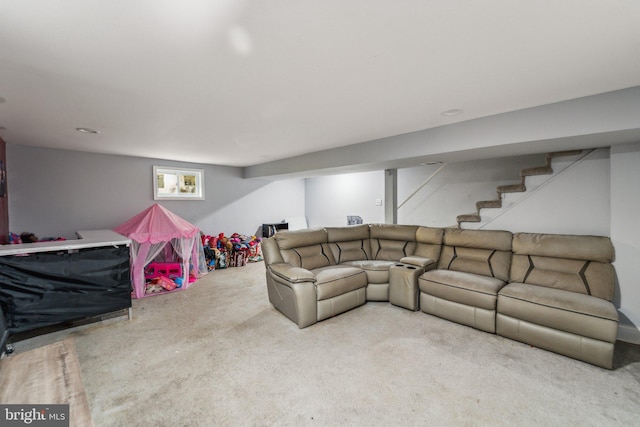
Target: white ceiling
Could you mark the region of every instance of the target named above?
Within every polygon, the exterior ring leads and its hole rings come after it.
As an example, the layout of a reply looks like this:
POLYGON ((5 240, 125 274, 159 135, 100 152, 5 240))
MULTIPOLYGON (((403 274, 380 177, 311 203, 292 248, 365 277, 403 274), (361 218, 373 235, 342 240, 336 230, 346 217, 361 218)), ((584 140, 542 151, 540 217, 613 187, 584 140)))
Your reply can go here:
POLYGON ((8 143, 226 165, 247 166, 462 121, 640 85, 640 0, 488 0, 482 1, 460 0, 282 0, 260 1, 228 0, 0 0, 0 128, 0 136, 8 143), (77 127, 96 128, 98 135, 79 134, 77 127), (463 109, 458 116, 442 116, 443 110, 463 109))

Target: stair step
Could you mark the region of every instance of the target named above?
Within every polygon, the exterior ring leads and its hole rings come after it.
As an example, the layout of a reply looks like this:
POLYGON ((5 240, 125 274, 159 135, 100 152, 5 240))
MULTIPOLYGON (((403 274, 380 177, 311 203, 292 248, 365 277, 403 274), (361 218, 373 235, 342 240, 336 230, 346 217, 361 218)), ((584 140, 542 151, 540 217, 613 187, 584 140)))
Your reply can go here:
POLYGON ((513 184, 511 185, 506 185, 498 186, 496 191, 500 194, 501 193, 526 192, 526 188, 524 184, 513 184))
POLYGON ((480 215, 476 214, 464 214, 466 215, 461 215, 457 216, 457 221, 458 223, 463 222, 478 222, 482 221, 480 215))
POLYGON ((502 201, 503 200, 499 199, 498 200, 480 201, 476 202, 476 208, 479 210, 483 208, 501 208, 502 206, 502 201))
POLYGON ((461 223, 476 223, 465 226, 470 229, 483 227, 483 221, 480 215, 480 209, 488 209, 484 212, 484 221, 491 221, 493 217, 501 214, 494 209, 505 209, 527 196, 519 193, 524 193, 528 190, 525 184, 525 178, 529 177, 526 181, 530 190, 534 190, 548 180, 550 177, 538 177, 542 175, 550 175, 555 173, 559 173, 567 167, 564 163, 569 163, 573 161, 572 156, 579 156, 584 150, 567 150, 548 153, 545 155, 546 165, 538 167, 525 168, 520 171, 521 182, 517 184, 503 185, 497 187, 498 200, 479 201, 475 204, 478 213, 461 215, 457 216, 458 228, 462 228, 461 223), (569 157, 566 159, 562 159, 555 162, 556 170, 551 167, 553 159, 559 157, 569 157))
POLYGON ((568 151, 563 151, 548 153, 546 154, 546 158, 549 159, 562 156, 571 156, 580 154, 583 150, 566 150, 568 151))
POLYGON ((545 166, 541 167, 535 167, 523 169, 521 170, 520 175, 523 178, 527 176, 533 176, 551 174, 553 173, 553 169, 549 166, 545 166))

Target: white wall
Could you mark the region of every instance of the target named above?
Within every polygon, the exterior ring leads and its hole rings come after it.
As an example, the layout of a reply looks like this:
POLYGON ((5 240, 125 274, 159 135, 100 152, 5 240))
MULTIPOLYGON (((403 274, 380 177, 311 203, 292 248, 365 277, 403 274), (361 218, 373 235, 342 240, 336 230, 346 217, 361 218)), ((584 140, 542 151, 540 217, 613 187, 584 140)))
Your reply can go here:
MULTIPOLYGON (((544 155, 532 155, 515 157, 454 163, 449 164, 424 188, 404 206, 398 210, 398 223, 434 226, 450 226, 454 224, 457 215, 472 212, 475 208, 475 202, 484 199, 493 199, 497 196, 496 189, 498 185, 518 182, 520 170, 524 168, 544 165, 544 155)), ((306 179, 306 210, 309 227, 336 226, 346 225, 346 215, 361 215, 365 223, 384 223, 384 170, 379 171, 325 176, 306 179), (376 199, 382 199, 383 206, 375 206, 376 199)), ((426 165, 421 167, 398 169, 398 204, 404 200, 427 179, 440 165, 426 165)))
POLYGON ((615 265, 619 286, 616 298, 620 307, 619 311, 621 315, 620 322, 632 326, 628 328, 621 328, 620 332, 627 335, 628 340, 640 344, 640 288, 640 231, 638 213, 640 209, 640 142, 637 143, 611 147, 611 237, 615 250, 615 265))
POLYGON ((86 153, 38 148, 7 144, 7 164, 10 230, 15 233, 32 232, 39 237, 73 237, 76 230, 113 228, 154 203, 153 194, 152 165, 204 168, 206 199, 202 201, 161 201, 163 206, 196 225, 207 234, 223 232, 228 233, 255 234, 263 223, 278 222, 287 217, 304 216, 304 180, 298 179, 273 182, 253 179, 243 179, 241 168, 184 163, 133 157, 86 153))
POLYGON ((306 178, 306 203, 307 221, 310 228, 347 225, 347 215, 357 215, 362 217, 364 223, 384 223, 384 171, 369 172, 346 174, 310 178, 306 178), (381 206, 376 206, 376 199, 381 200, 381 206))
POLYGON ((610 168, 609 149, 599 149, 590 154, 582 161, 576 163, 528 197, 520 202, 504 214, 488 224, 484 229, 505 230, 518 232, 594 235, 610 236, 610 168))
MULTIPOLYGON (((424 187, 403 206, 398 209, 398 223, 423 225, 437 227, 446 227, 457 225, 456 216, 463 214, 475 213, 475 202, 483 200, 493 200, 497 198, 496 189, 498 185, 519 183, 521 169, 529 167, 544 166, 544 155, 514 157, 462 162, 448 164, 424 187)), ((418 167, 398 169, 398 206, 417 190, 441 165, 427 165, 418 167)))

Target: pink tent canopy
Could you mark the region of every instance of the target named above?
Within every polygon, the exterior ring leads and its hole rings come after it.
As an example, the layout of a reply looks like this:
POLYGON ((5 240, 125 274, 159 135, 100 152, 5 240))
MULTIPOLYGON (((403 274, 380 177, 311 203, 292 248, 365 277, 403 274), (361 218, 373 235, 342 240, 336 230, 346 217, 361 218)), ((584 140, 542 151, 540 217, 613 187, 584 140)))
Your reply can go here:
POLYGON ((158 204, 155 204, 115 228, 114 231, 132 239, 131 251, 132 279, 134 291, 134 297, 139 298, 146 296, 146 283, 144 275, 144 268, 168 245, 182 262, 182 290, 190 285, 190 273, 196 276, 206 273, 206 268, 200 235, 199 228, 158 204))
POLYGON ((171 239, 183 237, 191 238, 195 235, 199 235, 199 228, 158 204, 155 204, 136 215, 113 230, 139 243, 156 243, 170 241, 171 239))

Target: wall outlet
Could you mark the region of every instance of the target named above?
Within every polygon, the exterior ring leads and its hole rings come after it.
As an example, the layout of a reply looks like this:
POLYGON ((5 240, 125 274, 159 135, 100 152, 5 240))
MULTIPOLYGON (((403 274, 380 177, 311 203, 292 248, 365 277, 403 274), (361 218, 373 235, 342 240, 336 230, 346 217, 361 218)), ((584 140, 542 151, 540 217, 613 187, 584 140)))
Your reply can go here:
POLYGON ((378 206, 382 206, 382 199, 376 199, 375 201, 375 205, 378 206))

